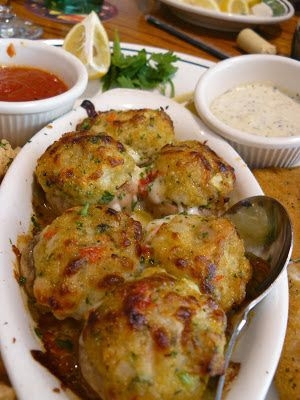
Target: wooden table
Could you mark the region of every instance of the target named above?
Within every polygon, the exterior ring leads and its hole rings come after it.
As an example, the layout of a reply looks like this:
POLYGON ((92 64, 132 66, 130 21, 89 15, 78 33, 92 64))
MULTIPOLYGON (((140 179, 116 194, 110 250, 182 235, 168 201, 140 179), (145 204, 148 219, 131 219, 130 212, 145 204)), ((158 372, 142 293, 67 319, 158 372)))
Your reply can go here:
MULTIPOLYGON (((119 31, 120 41, 134 43, 144 45, 152 45, 176 51, 185 52, 192 55, 202 57, 214 61, 218 61, 218 59, 167 33, 146 22, 144 17, 144 13, 150 12, 170 23, 172 23, 184 32, 192 36, 206 41, 207 43, 219 48, 231 56, 243 54, 236 45, 236 39, 237 33, 223 32, 202 28, 198 26, 194 26, 182 21, 177 17, 173 16, 169 8, 154 0, 109 0, 110 3, 118 8, 118 14, 113 18, 103 22, 104 26, 108 33, 110 39, 113 40, 115 30, 119 31)), ((296 15, 292 19, 279 25, 272 25, 259 29, 259 33, 272 43, 277 46, 278 53, 286 56, 290 54, 292 37, 297 21, 296 15)), ((44 28, 44 38, 63 38, 71 27, 72 25, 64 23, 58 23, 42 17, 37 16, 24 7, 25 1, 19 0, 13 2, 13 8, 19 17, 26 18, 40 25, 44 28)))

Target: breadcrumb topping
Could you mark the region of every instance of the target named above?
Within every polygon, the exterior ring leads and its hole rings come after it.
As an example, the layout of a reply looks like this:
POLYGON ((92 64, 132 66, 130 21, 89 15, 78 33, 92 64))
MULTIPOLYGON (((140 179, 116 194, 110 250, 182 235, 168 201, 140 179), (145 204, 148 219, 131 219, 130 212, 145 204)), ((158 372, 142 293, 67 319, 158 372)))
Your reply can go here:
POLYGON ((20 148, 13 149, 10 144, 6 139, 1 139, 0 142, 0 182, 1 182, 8 168, 16 155, 20 149, 20 148))

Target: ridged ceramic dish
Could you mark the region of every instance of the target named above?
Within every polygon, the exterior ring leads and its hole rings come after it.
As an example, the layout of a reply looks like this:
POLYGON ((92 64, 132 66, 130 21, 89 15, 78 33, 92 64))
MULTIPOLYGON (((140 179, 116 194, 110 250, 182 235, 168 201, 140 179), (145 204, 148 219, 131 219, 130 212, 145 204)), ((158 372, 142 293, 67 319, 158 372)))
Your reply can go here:
POLYGON ((38 41, 19 39, 1 39, 0 44, 0 53, 1 65, 14 65, 36 67, 47 71, 53 73, 61 79, 69 88, 66 92, 50 98, 39 100, 30 101, 12 102, 0 101, 0 138, 5 138, 14 146, 22 146, 39 130, 48 123, 69 111, 73 106, 76 100, 84 91, 87 85, 87 74, 86 69, 82 63, 75 57, 61 48, 53 47, 38 41), (13 52, 8 51, 8 46, 13 46, 13 52))
MULTIPOLYGON (((17 243, 19 236, 28 233, 32 214, 32 190, 33 174, 37 159, 50 144, 65 132, 73 129, 79 121, 86 117, 85 109, 79 107, 43 129, 29 142, 23 148, 14 160, 1 185, 0 192, 0 203, 6 205, 0 209, 1 228, 0 233, 0 304, 0 338, 2 355, 12 383, 20 400, 65 400, 70 398, 58 380, 31 356, 31 350, 40 348, 41 344, 34 330, 34 326, 24 304, 20 288, 15 276, 16 256, 12 245, 17 243)), ((285 273, 265 300, 257 307, 235 349, 234 360, 241 363, 241 369, 227 396, 227 400, 264 400, 277 365, 284 339, 288 310, 288 294, 287 277, 285 273)), ((206 143, 234 167, 237 180, 231 200, 233 202, 251 195, 262 194, 260 187, 249 169, 235 151, 222 139, 212 133, 203 123, 184 107, 169 99, 153 93, 130 90, 115 89, 98 96, 92 100, 97 110, 144 108, 142 107, 156 108, 163 107, 173 120, 176 135, 179 140, 196 139, 206 143)))
POLYGON ((227 91, 239 85, 256 82, 269 82, 288 93, 296 95, 300 93, 300 66, 299 62, 286 57, 267 55, 246 55, 234 57, 218 63, 205 72, 200 78, 195 90, 194 99, 196 108, 201 118, 212 130, 220 135, 228 141, 250 167, 290 167, 296 164, 300 161, 300 126, 298 132, 293 136, 262 136, 239 130, 228 125, 215 116, 210 107, 212 101, 227 91))

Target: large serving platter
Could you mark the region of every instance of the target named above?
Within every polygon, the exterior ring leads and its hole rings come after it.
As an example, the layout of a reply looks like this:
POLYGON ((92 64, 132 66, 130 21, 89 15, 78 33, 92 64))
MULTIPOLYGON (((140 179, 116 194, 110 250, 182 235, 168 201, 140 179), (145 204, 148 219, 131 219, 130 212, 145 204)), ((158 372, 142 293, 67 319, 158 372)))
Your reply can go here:
MULTIPOLYGON (((0 187, 0 335, 1 350, 10 378, 20 400, 47 400, 68 398, 63 389, 58 393, 53 389, 60 388, 60 382, 32 358, 30 351, 41 347, 24 304, 24 299, 15 278, 16 257, 12 245, 17 243, 18 237, 28 231, 32 212, 31 201, 33 173, 37 159, 48 146, 65 132, 74 129, 77 122, 86 116, 85 110, 79 106, 37 133, 30 142, 25 145, 10 167, 0 187)), ((241 362, 241 370, 227 398, 229 400, 261 400, 265 399, 275 371, 282 347, 286 327, 288 308, 288 290, 287 277, 285 273, 270 294, 255 311, 247 328, 239 341, 234 353, 234 359, 241 362)), ((237 177, 236 188, 232 197, 232 201, 262 192, 252 173, 234 150, 224 141, 213 133, 196 117, 182 106, 166 97, 154 93, 117 89, 94 96, 92 100, 98 110, 105 110, 113 108, 124 109, 147 107, 156 108, 162 106, 169 114, 173 120, 177 137, 181 139, 195 138, 204 141, 231 164, 235 169, 237 177)), ((192 92, 199 77, 212 63, 195 57, 178 54, 180 58, 178 65, 179 69, 174 81, 177 96, 183 96, 187 93, 192 92)), ((126 44, 121 48, 129 54, 137 52, 140 47, 126 44)), ((99 91, 98 82, 93 82, 85 95, 93 95, 99 91)), ((276 393, 272 392, 268 399, 276 399, 276 393)), ((148 47, 148 53, 159 49, 148 47)))
POLYGON ((186 3, 182 0, 161 0, 161 2, 169 6, 173 13, 187 22, 208 28, 224 31, 238 31, 246 27, 253 27, 261 25, 277 24, 291 18, 294 14, 294 6, 287 0, 279 0, 283 6, 285 11, 282 15, 274 16, 243 15, 226 13, 204 8, 186 3))

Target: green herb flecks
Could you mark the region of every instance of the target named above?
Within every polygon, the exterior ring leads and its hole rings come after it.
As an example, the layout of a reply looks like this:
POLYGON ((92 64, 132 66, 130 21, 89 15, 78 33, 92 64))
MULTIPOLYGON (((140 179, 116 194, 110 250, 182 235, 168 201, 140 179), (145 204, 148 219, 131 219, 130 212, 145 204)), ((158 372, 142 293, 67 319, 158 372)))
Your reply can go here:
POLYGON ((101 197, 99 202, 102 204, 108 204, 114 199, 114 195, 111 193, 107 191, 104 191, 104 192, 101 197))
POLYGON ((195 387, 199 382, 198 378, 195 376, 190 375, 188 372, 183 371, 178 373, 178 377, 183 384, 187 387, 192 388, 190 387, 195 387))
POLYGON ((19 285, 21 286, 25 286, 26 282, 27 282, 27 278, 26 277, 21 275, 18 280, 19 285))
POLYGON ((31 217, 31 221, 33 230, 33 233, 36 233, 40 231, 41 230, 41 226, 38 220, 38 219, 34 213, 31 217))
POLYGON ((91 123, 89 118, 87 118, 81 123, 80 128, 82 130, 89 130, 91 127, 91 123))
POLYGON ((89 203, 86 203, 82 208, 80 211, 80 215, 83 216, 87 216, 88 214, 89 207, 89 203))
POLYGON ((158 87, 161 93, 165 94, 168 85, 170 88, 172 98, 174 95, 174 87, 172 79, 178 68, 172 64, 178 60, 178 57, 170 51, 163 53, 153 53, 148 55, 145 49, 142 49, 134 55, 124 55, 122 52, 118 35, 116 33, 113 45, 113 49, 111 57, 111 65, 108 72, 103 79, 103 91, 116 87, 144 89, 150 90, 158 87))
POLYGON ((72 341, 68 339, 64 339, 57 338, 55 339, 56 345, 61 349, 69 351, 67 352, 72 352, 74 347, 72 341))
POLYGON ((39 339, 42 339, 43 336, 41 330, 37 327, 35 327, 34 330, 35 333, 39 339))
POLYGON ((104 223, 101 223, 97 225, 96 230, 99 233, 103 233, 107 232, 110 228, 110 226, 109 225, 104 223))

